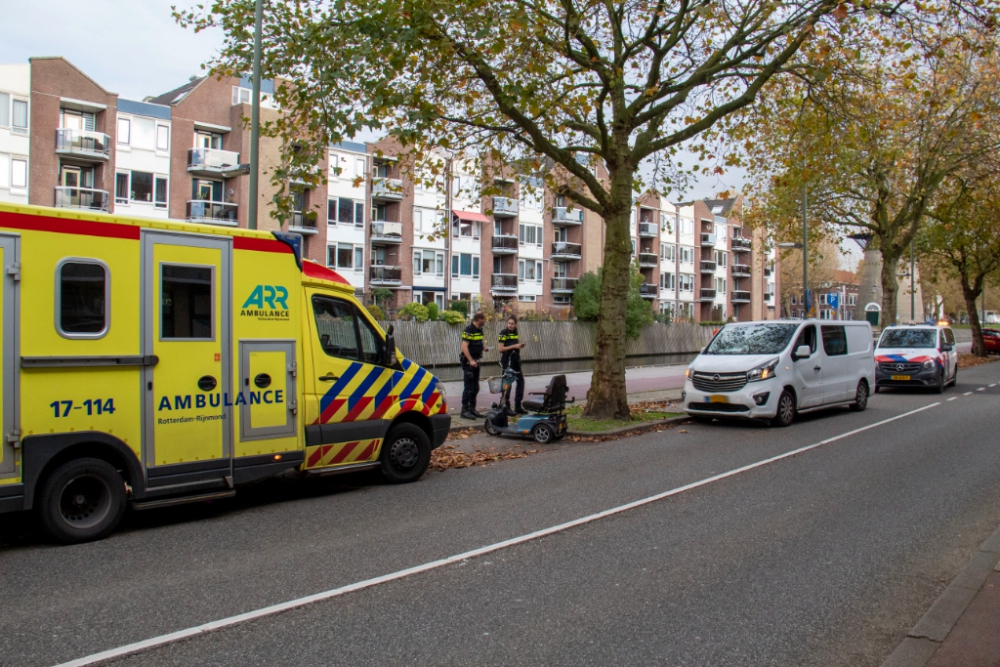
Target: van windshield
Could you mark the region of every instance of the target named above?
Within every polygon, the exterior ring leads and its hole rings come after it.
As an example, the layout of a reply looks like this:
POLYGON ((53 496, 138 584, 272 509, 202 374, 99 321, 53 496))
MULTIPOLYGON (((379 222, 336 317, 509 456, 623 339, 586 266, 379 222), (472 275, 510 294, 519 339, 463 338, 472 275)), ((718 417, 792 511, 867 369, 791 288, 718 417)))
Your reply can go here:
POLYGON ((727 355, 752 355, 775 354, 780 352, 787 347, 798 327, 798 324, 780 323, 764 323, 760 324, 734 325, 726 325, 716 336, 706 350, 704 354, 727 355))
POLYGON ((935 329, 890 329, 885 331, 878 346, 888 348, 935 348, 937 340, 937 333, 935 329))

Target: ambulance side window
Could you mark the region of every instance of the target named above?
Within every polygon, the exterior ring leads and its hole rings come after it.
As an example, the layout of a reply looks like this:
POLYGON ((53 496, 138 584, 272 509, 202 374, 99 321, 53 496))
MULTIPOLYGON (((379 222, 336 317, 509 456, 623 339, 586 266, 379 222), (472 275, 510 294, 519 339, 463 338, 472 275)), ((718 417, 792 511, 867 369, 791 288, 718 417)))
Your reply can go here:
POLYGON ((323 351, 329 356, 352 359, 359 359, 357 335, 355 325, 356 316, 352 304, 334 298, 319 296, 313 296, 312 301, 317 330, 323 351))
POLYGON ((381 345, 381 338, 377 335, 368 322, 363 316, 358 315, 359 331, 361 339, 362 362, 373 364, 378 364, 382 362, 381 345))
POLYGON ((101 338, 107 333, 109 324, 110 294, 109 271, 104 264, 94 260, 68 260, 60 263, 57 269, 56 322, 58 332, 65 338, 101 338))
POLYGON ((214 339, 213 307, 214 299, 213 267, 207 267, 161 264, 161 339, 193 339, 210 340, 214 339))

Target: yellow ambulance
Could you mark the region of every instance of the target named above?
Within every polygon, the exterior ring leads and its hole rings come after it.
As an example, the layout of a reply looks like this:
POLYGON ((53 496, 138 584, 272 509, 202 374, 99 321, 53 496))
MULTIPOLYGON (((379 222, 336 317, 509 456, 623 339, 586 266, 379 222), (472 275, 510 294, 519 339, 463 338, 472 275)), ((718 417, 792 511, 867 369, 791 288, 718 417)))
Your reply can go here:
POLYGON ((442 388, 434 376, 396 351, 391 326, 387 336, 354 297, 354 289, 338 273, 302 258, 300 236, 0 204, 0 259, 3 269, 0 296, 0 407, 0 512, 35 510, 50 536, 67 543, 98 539, 112 531, 129 505, 136 510, 229 497, 239 485, 294 469, 306 477, 378 468, 390 482, 413 482, 426 471, 432 449, 441 445, 451 425, 442 388))

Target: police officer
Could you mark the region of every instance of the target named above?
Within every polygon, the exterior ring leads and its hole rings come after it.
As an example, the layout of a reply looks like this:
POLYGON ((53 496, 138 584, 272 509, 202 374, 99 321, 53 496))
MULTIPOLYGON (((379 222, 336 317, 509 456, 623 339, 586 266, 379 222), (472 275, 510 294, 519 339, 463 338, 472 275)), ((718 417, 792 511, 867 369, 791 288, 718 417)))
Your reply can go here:
POLYGON ((475 312, 471 323, 463 331, 461 337, 461 349, 460 360, 463 370, 464 389, 463 393, 461 417, 468 419, 478 419, 484 416, 476 410, 479 389, 480 361, 484 352, 490 349, 484 346, 484 339, 482 327, 486 319, 483 312, 475 312))
POLYGON ((507 320, 506 328, 500 331, 498 349, 501 354, 501 366, 505 371, 509 370, 514 374, 516 383, 514 410, 511 410, 510 396, 511 390, 509 386, 501 399, 509 415, 526 413, 521 406, 524 394, 524 381, 521 364, 520 351, 525 344, 519 342, 516 317, 512 315, 507 320))

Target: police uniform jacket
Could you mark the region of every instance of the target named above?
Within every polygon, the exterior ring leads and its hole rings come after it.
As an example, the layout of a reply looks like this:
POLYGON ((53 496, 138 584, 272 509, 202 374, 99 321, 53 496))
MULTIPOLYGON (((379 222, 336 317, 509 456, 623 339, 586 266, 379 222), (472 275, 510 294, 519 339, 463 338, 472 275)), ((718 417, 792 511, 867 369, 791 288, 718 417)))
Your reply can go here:
MULTIPOLYGON (((514 349, 512 350, 507 350, 502 353, 500 361, 501 365, 504 369, 509 368, 518 372, 521 370, 520 349, 514 349)), ((516 328, 512 331, 506 328, 499 333, 499 343, 505 347, 515 345, 519 343, 519 336, 516 328)))
MULTIPOLYGON (((470 323, 463 331, 461 335, 461 340, 468 343, 469 353, 473 360, 477 361, 482 357, 484 344, 484 338, 482 329, 470 323)), ((460 351, 460 362, 464 364, 469 363, 465 356, 460 351)))

